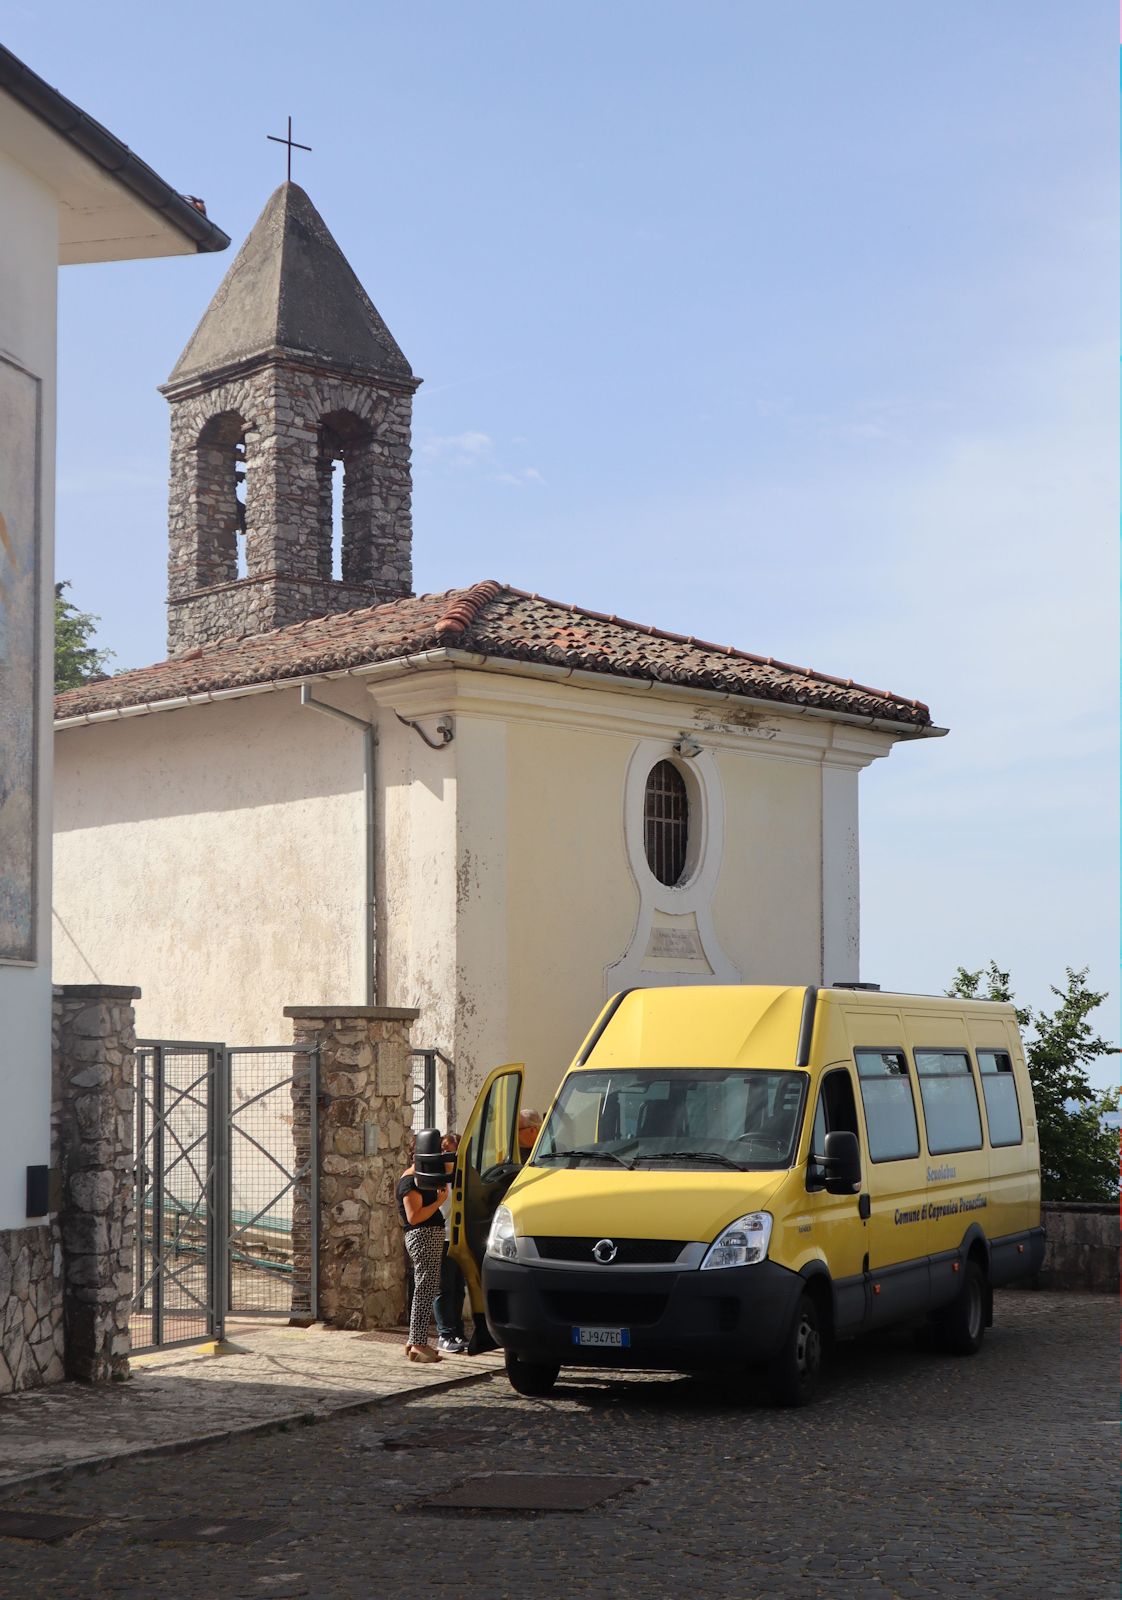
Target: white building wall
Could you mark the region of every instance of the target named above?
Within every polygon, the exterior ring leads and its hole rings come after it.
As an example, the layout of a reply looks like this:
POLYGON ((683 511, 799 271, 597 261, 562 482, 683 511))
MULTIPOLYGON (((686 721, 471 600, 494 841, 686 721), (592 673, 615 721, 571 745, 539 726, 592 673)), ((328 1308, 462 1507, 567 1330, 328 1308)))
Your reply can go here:
MULTIPOLYGON (((378 858, 379 900, 379 1003, 420 1008, 421 1015, 411 1030, 414 1045, 452 1054, 457 1004, 457 945, 456 941, 458 746, 454 744, 432 749, 415 731, 401 724, 389 709, 380 709, 364 694, 366 713, 376 719, 378 728, 377 762, 379 795, 378 858)), ((431 739, 437 737, 431 724, 426 731, 431 739)))
MULTIPOLYGON (((817 982, 856 975, 859 896, 855 798, 859 768, 891 747, 890 737, 782 712, 752 722, 715 716, 702 701, 553 682, 506 673, 446 669, 317 682, 316 697, 376 722, 377 1002, 419 1008, 413 1043, 440 1050, 456 1063, 455 1121, 463 1122, 486 1071, 509 1059, 526 1062, 528 1102, 542 1107, 606 998, 619 986, 673 982, 817 982), (679 760, 691 791, 698 853, 682 889, 654 884, 634 812, 650 764, 669 754, 686 730, 701 748, 679 760), (455 737, 440 743, 437 723, 447 715, 455 737), (416 720, 433 746, 398 717, 416 720)), ((362 1003, 364 876, 361 737, 356 730, 303 708, 295 688, 60 731, 56 807, 56 969, 63 980, 139 983, 139 1029, 150 1037, 213 1037, 237 1045, 285 1040, 284 1005, 362 1003)))
MULTIPOLYGON (((364 1002, 364 883, 363 742, 360 731, 301 706, 295 689, 59 731, 57 757, 55 864, 55 970, 60 982, 136 983, 143 989, 136 1020, 141 1037, 220 1040, 233 1045, 284 1043, 292 1036, 284 1005, 364 1002)), ((317 696, 361 715, 369 704, 347 684, 324 684, 317 696)))
POLYGON ((53 687, 53 564, 57 257, 58 253, 57 197, 53 191, 0 152, 0 215, 4 225, 0 248, 0 354, 39 379, 41 398, 39 456, 40 508, 40 662, 38 722, 37 942, 35 963, 28 967, 0 962, 0 1231, 26 1227, 25 1168, 49 1162, 51 1077, 51 698, 53 687))
POLYGON ((858 769, 854 766, 825 762, 822 768, 822 879, 823 885, 822 982, 858 981, 860 960, 858 789, 858 769))
POLYGON ((450 1052, 457 1065, 457 1119, 462 1122, 487 1071, 506 1060, 525 1062, 527 1100, 542 1106, 609 993, 634 983, 715 982, 802 983, 856 976, 859 892, 855 793, 859 768, 892 748, 889 736, 789 713, 747 718, 714 712, 700 700, 623 691, 608 683, 587 687, 502 672, 434 670, 373 681, 384 741, 408 743, 407 769, 429 775, 408 800, 387 793, 413 843, 392 869, 402 887, 393 902, 386 934, 407 956, 392 957, 387 1003, 422 1007, 414 1037, 450 1052), (685 731, 702 747, 681 763, 695 808, 691 823, 703 850, 683 889, 667 889, 652 880, 632 811, 650 765, 672 750, 685 731), (452 717, 454 742, 431 752, 392 713, 418 720, 431 735, 440 717, 452 717), (454 869, 448 857, 454 827, 454 869))

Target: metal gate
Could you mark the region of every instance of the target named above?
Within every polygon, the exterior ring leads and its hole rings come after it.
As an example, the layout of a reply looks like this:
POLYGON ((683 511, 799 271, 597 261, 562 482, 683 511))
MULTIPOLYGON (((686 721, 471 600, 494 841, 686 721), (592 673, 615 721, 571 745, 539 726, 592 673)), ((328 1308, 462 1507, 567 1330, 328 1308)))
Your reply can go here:
POLYGON ((218 1302, 217 1242, 221 1236, 219 1154, 222 1142, 220 1081, 224 1071, 224 1048, 220 1044, 140 1040, 136 1052, 135 1165, 136 1202, 135 1291, 130 1324, 134 1349, 196 1341, 221 1334, 221 1309, 218 1302))
POLYGON ((317 1232, 311 1221, 318 1216, 318 1162, 311 1157, 318 1148, 318 1054, 314 1045, 276 1047, 241 1047, 228 1049, 228 1111, 227 1308, 232 1312, 316 1318, 317 1232))
POLYGON ((136 1200, 135 1290, 130 1324, 133 1350, 223 1338, 227 1312, 316 1317, 318 1182, 318 1058, 316 1046, 229 1047, 221 1043, 138 1040, 136 1057, 135 1170, 136 1200))

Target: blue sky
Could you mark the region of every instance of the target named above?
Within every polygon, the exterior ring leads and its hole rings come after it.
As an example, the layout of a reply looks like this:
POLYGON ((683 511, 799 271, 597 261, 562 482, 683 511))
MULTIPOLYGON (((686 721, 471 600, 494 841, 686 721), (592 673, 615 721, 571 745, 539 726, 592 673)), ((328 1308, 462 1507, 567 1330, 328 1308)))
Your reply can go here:
MULTIPOLYGON (((29 5, 5 7, 5 43, 184 190, 200 195, 238 245, 283 173, 283 152, 265 140, 293 113, 296 136, 315 148, 295 168, 420 376, 415 418, 415 576, 424 590, 495 576, 543 593, 843 674, 927 700, 950 737, 897 751, 862 777, 864 977, 929 990, 993 955, 1037 1004, 1066 964, 1089 965, 1099 987, 1117 989, 1117 63, 1112 10, 1023 0, 793 5, 776 0, 633 0, 394 4, 116 4, 55 4, 49 30, 29 5)), ((123 666, 163 655, 167 415, 157 392, 233 256, 66 269, 61 288, 58 569, 123 666)), ((1099 1020, 1117 1034, 1116 999, 1099 1020)))

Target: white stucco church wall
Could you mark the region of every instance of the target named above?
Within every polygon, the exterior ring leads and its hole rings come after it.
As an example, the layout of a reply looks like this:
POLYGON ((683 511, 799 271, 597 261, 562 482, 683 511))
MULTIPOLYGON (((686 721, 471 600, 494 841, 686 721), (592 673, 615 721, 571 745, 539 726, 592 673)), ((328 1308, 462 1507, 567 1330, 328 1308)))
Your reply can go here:
MULTIPOLYGON (((722 718, 700 697, 655 695, 608 683, 585 688, 513 672, 449 669, 427 672, 389 670, 316 684, 317 698, 376 722, 377 1002, 420 1009, 414 1043, 439 1049, 456 1063, 456 1117, 461 1121, 485 1072, 506 1059, 526 1061, 528 1096, 544 1102, 608 994, 636 982, 825 981, 857 977, 856 769, 891 747, 889 736, 805 716, 770 714, 751 723, 722 718), (646 862, 634 812, 651 765, 671 757, 691 782, 695 855, 682 888, 658 885, 646 862), (400 716, 429 729, 449 717, 453 739, 433 750, 400 716), (684 732, 698 745, 694 756, 675 754, 684 732)), ((344 725, 306 710, 296 687, 59 730, 56 796, 56 972, 63 981, 102 981, 105 952, 142 987, 138 1026, 148 1037, 220 1039, 232 1044, 283 1043, 286 1004, 361 1003, 364 993, 362 739, 344 725)))
MULTIPOLYGON (((56 906, 55 970, 60 981, 105 982, 107 958, 142 988, 136 1019, 142 1036, 272 1044, 285 1042, 284 1004, 363 1001, 362 744, 342 726, 301 709, 296 689, 63 731, 58 735, 55 816, 56 906)), ((336 703, 362 709, 361 695, 335 689, 336 703)))
POLYGON ((526 1062, 528 1095, 545 1101, 604 1001, 621 986, 667 982, 830 982, 858 977, 859 865, 856 844, 858 771, 891 748, 890 736, 821 719, 776 713, 748 720, 724 717, 701 696, 667 696, 607 681, 584 687, 515 672, 463 670, 387 676, 370 687, 381 708, 381 780, 386 786, 386 1003, 418 1005, 433 1044, 452 1043, 462 1117, 486 1071, 507 1059, 526 1062), (647 773, 664 757, 674 760, 692 789, 690 827, 700 850, 680 888, 658 884, 642 852, 641 803, 647 773), (435 752, 384 712, 390 709, 430 727, 450 716, 455 741, 435 752), (675 753, 684 733, 700 747, 692 757, 675 753), (455 802, 437 820, 439 794, 455 802))

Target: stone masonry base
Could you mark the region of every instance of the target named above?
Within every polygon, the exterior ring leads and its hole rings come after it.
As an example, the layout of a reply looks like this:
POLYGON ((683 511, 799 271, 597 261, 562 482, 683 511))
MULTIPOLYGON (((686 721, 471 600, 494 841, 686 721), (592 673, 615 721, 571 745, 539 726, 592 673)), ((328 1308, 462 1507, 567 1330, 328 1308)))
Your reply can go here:
MULTIPOLYGON (((405 1260, 394 1192, 395 1182, 408 1163, 412 1087, 410 1029, 419 1012, 408 1008, 324 1007, 285 1007, 285 1015, 293 1019, 295 1043, 319 1045, 319 1146, 320 1168, 318 1235, 319 1316, 324 1323, 348 1329, 394 1328, 406 1314, 405 1260)), ((308 1248, 311 1220, 299 1192, 294 1203, 293 1237, 297 1277, 308 1270, 299 1252, 308 1248)), ((306 1102, 294 1099, 294 1138, 298 1152, 309 1147, 306 1102)))
POLYGON ((59 1381, 63 1376, 63 1314, 62 1253, 55 1226, 44 1224, 0 1232, 0 1395, 59 1381))

